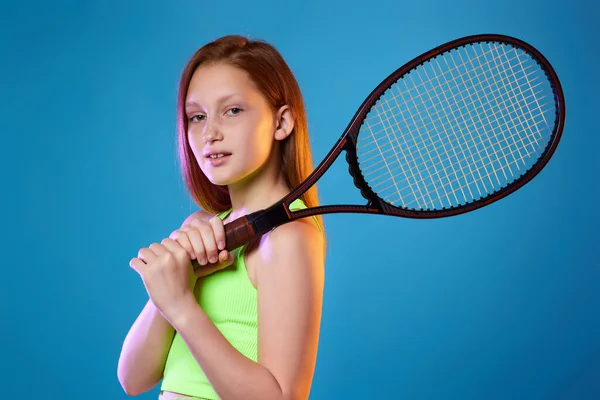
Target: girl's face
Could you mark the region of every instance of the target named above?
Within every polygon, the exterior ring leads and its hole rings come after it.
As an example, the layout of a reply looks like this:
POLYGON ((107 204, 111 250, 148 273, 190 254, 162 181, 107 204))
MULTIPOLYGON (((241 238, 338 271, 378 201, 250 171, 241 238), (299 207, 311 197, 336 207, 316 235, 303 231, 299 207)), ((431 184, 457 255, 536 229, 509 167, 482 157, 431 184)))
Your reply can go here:
POLYGON ((273 111, 267 101, 251 80, 245 71, 223 63, 200 66, 194 73, 189 86, 185 105, 188 122, 188 138, 190 146, 201 169, 211 182, 218 185, 228 185, 240 182, 256 173, 268 160, 273 144, 275 128, 275 119, 273 111))

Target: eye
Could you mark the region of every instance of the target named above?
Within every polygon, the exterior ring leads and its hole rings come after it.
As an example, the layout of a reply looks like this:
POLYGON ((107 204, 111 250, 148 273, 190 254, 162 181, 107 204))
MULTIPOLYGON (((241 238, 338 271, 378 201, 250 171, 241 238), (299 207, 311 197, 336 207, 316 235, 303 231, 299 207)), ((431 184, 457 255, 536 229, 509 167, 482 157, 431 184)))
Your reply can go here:
POLYGON ((227 112, 228 115, 235 115, 241 112, 242 110, 241 108, 237 107, 231 107, 227 112))
POLYGON ((205 120, 207 118, 203 115, 195 115, 189 118, 190 123, 191 122, 197 122, 205 120))

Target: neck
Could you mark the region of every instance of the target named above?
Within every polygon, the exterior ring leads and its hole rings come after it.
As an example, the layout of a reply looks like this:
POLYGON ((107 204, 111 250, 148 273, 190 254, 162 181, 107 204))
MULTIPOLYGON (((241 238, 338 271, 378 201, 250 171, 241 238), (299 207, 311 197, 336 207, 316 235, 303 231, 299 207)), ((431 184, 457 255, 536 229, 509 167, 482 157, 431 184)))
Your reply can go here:
POLYGON ((289 193, 290 189, 286 184, 279 157, 271 157, 271 160, 259 170, 242 182, 228 187, 232 206, 232 211, 227 219, 233 220, 244 215, 267 208, 282 198, 289 193))

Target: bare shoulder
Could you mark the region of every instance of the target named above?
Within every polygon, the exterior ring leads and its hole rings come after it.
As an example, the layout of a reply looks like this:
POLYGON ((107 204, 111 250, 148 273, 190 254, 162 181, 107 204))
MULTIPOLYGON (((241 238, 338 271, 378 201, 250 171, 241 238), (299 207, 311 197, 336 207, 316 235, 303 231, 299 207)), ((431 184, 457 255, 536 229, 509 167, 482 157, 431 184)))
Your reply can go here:
POLYGON ((283 274, 296 279, 301 275, 321 275, 323 267, 325 253, 324 248, 325 238, 322 231, 312 219, 308 218, 292 222, 280 226, 264 236, 259 245, 257 250, 259 261, 256 270, 257 286, 263 281, 272 281, 283 274))
POLYGON ((199 219, 203 221, 207 221, 213 217, 215 215, 210 213, 203 210, 198 210, 189 215, 182 223, 181 226, 188 224, 193 220, 195 219, 199 219))
POLYGON ((297 255, 306 251, 318 248, 322 248, 324 241, 324 237, 321 230, 312 219, 307 218, 284 224, 278 227, 265 236, 265 240, 261 247, 268 249, 270 254, 286 254, 290 256, 297 255))

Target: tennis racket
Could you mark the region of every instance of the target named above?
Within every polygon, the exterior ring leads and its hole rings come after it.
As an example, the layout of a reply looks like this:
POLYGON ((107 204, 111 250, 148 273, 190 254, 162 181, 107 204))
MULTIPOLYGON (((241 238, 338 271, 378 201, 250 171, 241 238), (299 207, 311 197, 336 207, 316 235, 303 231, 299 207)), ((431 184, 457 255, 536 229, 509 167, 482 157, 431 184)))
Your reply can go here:
POLYGON ((281 224, 318 214, 337 213, 364 213, 413 218, 441 218, 468 212, 488 205, 511 194, 534 178, 545 166, 555 151, 562 134, 565 117, 565 101, 558 77, 547 59, 532 46, 518 39, 502 35, 488 34, 464 37, 434 48, 397 69, 375 88, 364 101, 341 136, 326 156, 305 181, 277 203, 268 208, 244 216, 225 225, 227 250, 232 250, 257 238, 281 224), (355 185, 366 200, 366 205, 329 205, 290 211, 289 205, 319 180, 342 152, 346 151, 346 160, 355 185))

